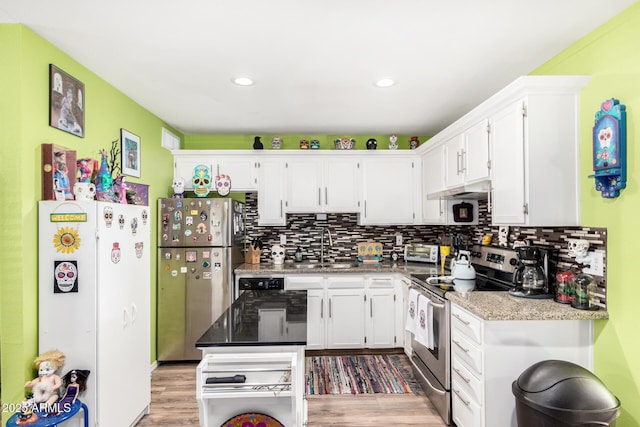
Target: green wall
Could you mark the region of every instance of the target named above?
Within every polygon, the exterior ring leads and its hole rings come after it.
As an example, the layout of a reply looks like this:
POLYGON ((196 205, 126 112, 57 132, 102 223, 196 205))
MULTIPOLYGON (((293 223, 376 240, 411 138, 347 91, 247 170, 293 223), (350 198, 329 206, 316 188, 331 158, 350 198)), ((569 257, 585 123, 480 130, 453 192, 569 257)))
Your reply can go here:
MULTIPOLYGON (((1 273, 0 302, 0 335, 2 398, 3 403, 20 403, 25 394, 24 383, 35 375, 31 363, 38 353, 37 311, 37 201, 41 199, 40 147, 44 143, 54 143, 76 151, 78 156, 98 158, 100 149, 110 149, 112 141, 119 138, 121 127, 141 137, 141 179, 129 178, 133 182, 141 182, 150 185, 149 200, 170 195, 173 170, 173 161, 170 152, 161 147, 161 128, 166 124, 80 64, 23 25, 0 25, 0 76, 0 191, 0 269, 1 273), (85 138, 79 138, 48 126, 49 78, 49 66, 51 62, 85 84, 85 138)), ((151 362, 156 361, 155 346, 155 256, 152 256, 152 291, 151 296, 152 318, 152 346, 149 357, 151 362)), ((155 204, 151 202, 152 231, 155 227, 156 210, 155 204)), ((155 234, 152 234, 151 249, 155 247, 155 234)))
POLYGON ((635 172, 640 160, 640 153, 636 147, 640 135, 636 123, 640 123, 640 91, 640 52, 637 45, 640 40, 640 4, 636 4, 534 71, 532 74, 592 75, 592 79, 582 92, 580 120, 581 217, 583 226, 606 227, 608 231, 607 264, 607 301, 610 320, 596 322, 595 361, 595 373, 622 402, 622 413, 617 425, 627 427, 640 427, 640 342, 637 328, 640 321, 638 302, 640 298, 640 289, 638 285, 637 246, 640 236, 637 213, 640 208, 640 193, 638 189, 638 176, 635 172), (627 117, 627 146, 628 164, 627 189, 622 190, 620 197, 613 199, 603 199, 594 188, 594 180, 587 177, 592 171, 591 149, 592 145, 591 133, 595 114, 603 101, 610 98, 619 99, 620 103, 626 105, 627 117))

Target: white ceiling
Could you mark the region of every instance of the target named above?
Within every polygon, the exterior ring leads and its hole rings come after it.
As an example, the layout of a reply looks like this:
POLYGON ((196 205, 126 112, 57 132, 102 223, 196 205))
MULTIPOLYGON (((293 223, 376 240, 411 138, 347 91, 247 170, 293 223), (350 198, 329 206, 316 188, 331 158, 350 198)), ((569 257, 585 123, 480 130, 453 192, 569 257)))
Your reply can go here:
POLYGON ((21 22, 181 132, 192 134, 324 134, 367 135, 403 134, 433 135, 520 75, 528 73, 630 5, 636 0, 464 0, 442 1, 420 0, 115 0, 0 0, 0 22, 21 22), (257 84, 243 88, 230 82, 236 75, 252 76, 257 84), (398 81, 394 87, 381 89, 374 86, 375 80, 388 76, 398 81))

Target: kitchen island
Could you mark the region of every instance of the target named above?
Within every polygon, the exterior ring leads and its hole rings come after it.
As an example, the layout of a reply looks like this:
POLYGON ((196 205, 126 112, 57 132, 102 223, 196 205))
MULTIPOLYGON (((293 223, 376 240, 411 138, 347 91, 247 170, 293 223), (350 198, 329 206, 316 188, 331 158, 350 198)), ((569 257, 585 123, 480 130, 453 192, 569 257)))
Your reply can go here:
POLYGON ((228 420, 245 414, 248 421, 251 416, 270 416, 286 426, 302 425, 306 420, 306 410, 304 398, 304 347, 306 343, 306 316, 307 308, 305 291, 279 291, 245 291, 234 302, 211 326, 196 343, 196 347, 202 351, 202 359, 197 369, 197 395, 200 423, 204 427, 223 425, 228 420))

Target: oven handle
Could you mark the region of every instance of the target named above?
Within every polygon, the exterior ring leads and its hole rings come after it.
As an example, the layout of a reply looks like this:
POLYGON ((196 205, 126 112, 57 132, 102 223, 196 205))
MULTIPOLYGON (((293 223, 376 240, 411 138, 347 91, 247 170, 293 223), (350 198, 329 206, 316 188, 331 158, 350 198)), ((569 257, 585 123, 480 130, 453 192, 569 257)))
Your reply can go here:
MULTIPOLYGON (((434 301, 427 297, 430 301, 432 306, 435 308, 440 309, 444 309, 446 304, 436 303, 434 301)), ((411 286, 410 284, 410 288, 416 289, 419 292, 424 295, 424 291, 422 287, 419 285, 413 284, 413 281, 411 286)))
POLYGON ((432 391, 433 391, 437 394, 442 396, 446 395, 446 391, 443 391, 438 389, 434 387, 428 379, 420 372, 420 368, 415 371, 418 372, 422 378, 428 385, 432 391))

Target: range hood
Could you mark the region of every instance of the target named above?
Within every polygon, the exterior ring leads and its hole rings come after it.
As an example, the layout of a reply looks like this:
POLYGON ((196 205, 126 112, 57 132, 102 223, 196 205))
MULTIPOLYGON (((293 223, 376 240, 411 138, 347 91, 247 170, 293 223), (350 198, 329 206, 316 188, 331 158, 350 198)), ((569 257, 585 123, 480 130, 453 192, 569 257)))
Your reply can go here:
POLYGON ((436 192, 427 194, 427 200, 452 199, 487 199, 491 186, 491 180, 486 180, 470 184, 466 184, 436 192))

